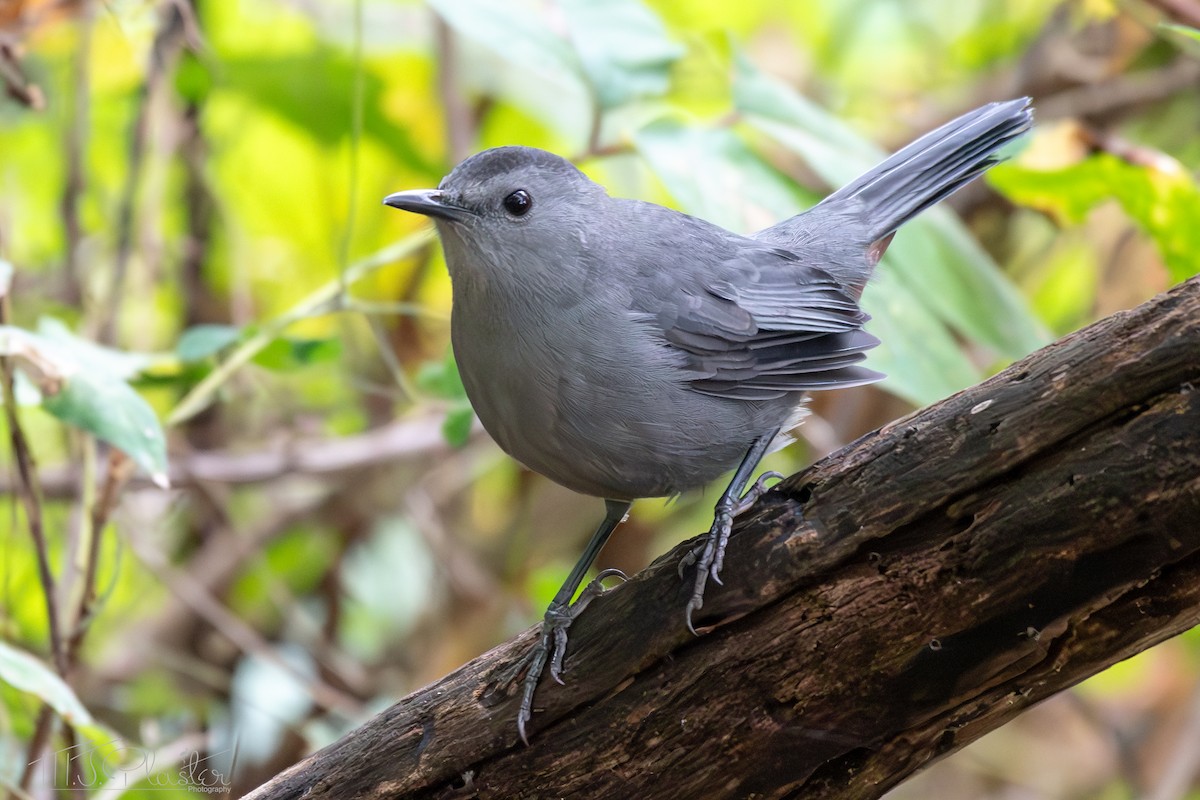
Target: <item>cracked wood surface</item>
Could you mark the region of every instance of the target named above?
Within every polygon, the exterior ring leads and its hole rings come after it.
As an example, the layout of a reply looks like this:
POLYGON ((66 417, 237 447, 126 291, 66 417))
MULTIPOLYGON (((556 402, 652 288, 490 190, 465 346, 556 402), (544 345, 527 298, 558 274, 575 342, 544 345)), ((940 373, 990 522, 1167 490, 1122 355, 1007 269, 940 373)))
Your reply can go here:
POLYGON ((531 630, 412 695, 253 792, 251 798, 649 797, 662 798, 875 798, 921 767, 996 728, 1032 704, 1170 636, 1200 623, 1200 277, 1056 342, 981 384, 885 427, 780 484, 735 525, 721 586, 712 586, 696 619, 700 638, 688 634, 682 613, 692 582, 675 574, 685 544, 594 602, 573 626, 563 687, 547 682, 538 691, 529 749, 515 738, 516 694, 499 677, 533 645, 531 630))

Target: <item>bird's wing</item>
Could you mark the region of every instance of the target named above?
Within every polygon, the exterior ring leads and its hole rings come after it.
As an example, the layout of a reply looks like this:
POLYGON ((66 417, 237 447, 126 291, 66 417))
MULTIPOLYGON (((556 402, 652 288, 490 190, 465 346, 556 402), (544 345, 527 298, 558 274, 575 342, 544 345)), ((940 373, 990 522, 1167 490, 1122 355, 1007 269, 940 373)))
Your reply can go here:
POLYGON ((878 339, 861 329, 869 317, 828 272, 798 263, 795 255, 785 250, 764 246, 739 248, 736 256, 723 260, 717 275, 682 283, 663 275, 650 290, 633 298, 635 310, 659 329, 669 346, 683 354, 688 384, 696 391, 713 396, 750 400, 765 400, 800 391, 846 387, 873 382, 884 376, 860 365, 866 351, 878 344, 878 339))

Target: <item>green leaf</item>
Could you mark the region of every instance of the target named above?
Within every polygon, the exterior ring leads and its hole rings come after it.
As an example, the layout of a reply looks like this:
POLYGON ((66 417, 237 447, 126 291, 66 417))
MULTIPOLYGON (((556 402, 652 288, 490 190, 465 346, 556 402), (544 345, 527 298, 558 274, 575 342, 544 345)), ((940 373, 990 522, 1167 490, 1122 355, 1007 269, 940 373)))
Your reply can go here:
POLYGON ((432 396, 451 401, 442 425, 443 436, 451 446, 462 447, 468 440, 475 416, 468 400, 452 351, 448 350, 442 361, 431 361, 423 363, 417 373, 415 380, 417 387, 432 396))
POLYGON ((321 363, 328 363, 338 359, 342 351, 340 340, 334 337, 321 338, 279 337, 262 348, 252 359, 255 364, 276 371, 287 372, 321 363))
POLYGON ((735 56, 733 87, 735 106, 753 125, 804 158, 811 169, 833 188, 844 185, 885 157, 879 148, 852 128, 781 81, 759 70, 741 53, 735 56))
POLYGON ((165 438, 157 416, 143 398, 126 383, 96 369, 82 369, 69 376, 59 392, 43 398, 43 408, 63 421, 87 431, 124 452, 160 486, 168 487, 165 438))
POLYGON ((395 261, 409 257, 432 240, 435 234, 431 228, 425 228, 351 264, 342 275, 331 280, 311 293, 282 314, 248 330, 244 339, 202 380, 181 400, 168 416, 168 425, 176 425, 192 417, 210 404, 217 391, 243 366, 273 342, 284 330, 301 319, 343 307, 339 299, 348 287, 395 261))
POLYGON ((190 104, 201 105, 211 92, 213 85, 213 76, 209 65, 190 50, 185 50, 181 55, 178 65, 174 72, 174 84, 176 93, 184 100, 190 104))
MULTIPOLYGON (((252 108, 265 109, 290 122, 328 149, 345 142, 350 130, 348 122, 353 116, 353 93, 347 90, 359 77, 360 68, 346 53, 331 47, 317 47, 305 53, 227 57, 221 61, 221 90, 245 96, 252 108)), ((425 155, 425 148, 414 142, 411 127, 397 125, 385 115, 387 86, 380 76, 368 70, 361 73, 362 101, 362 132, 371 140, 422 172, 437 173, 441 169, 425 155)))
POLYGON ((523 65, 527 74, 578 75, 579 65, 568 43, 551 29, 541 14, 535 12, 531 6, 517 2, 497 3, 490 0, 427 0, 429 6, 448 24, 460 34, 476 42, 507 61, 523 65))
POLYGON ((881 344, 868 354, 867 365, 888 375, 882 387, 918 406, 927 405, 979 381, 982 375, 967 357, 959 343, 945 326, 927 311, 897 271, 883 264, 868 284, 863 294, 863 304, 874 316, 865 328, 881 340, 881 344))
POLYGON ((168 486, 165 436, 155 413, 142 397, 127 384, 112 368, 123 368, 123 361, 110 358, 106 350, 72 336, 58 341, 11 326, 0 326, 0 354, 12 356, 19 367, 41 391, 43 408, 64 422, 86 431, 124 452, 160 486, 168 486))
POLYGON ((1134 164, 1107 153, 1101 153, 1067 166, 1051 170, 1037 169, 1009 163, 994 171, 993 184, 1014 202, 1043 210, 1064 224, 1079 224, 1094 207, 1114 198, 1129 217, 1156 243, 1173 281, 1182 281, 1200 272, 1200 261, 1196 256, 1200 249, 1200 184, 1178 163, 1168 159, 1146 164, 1134 164))
POLYGON ((76 335, 60 320, 50 317, 43 317, 38 320, 37 333, 43 340, 55 343, 68 352, 77 360, 102 370, 117 378, 128 380, 134 377, 154 364, 156 357, 149 354, 128 352, 100 345, 76 335))
POLYGON ((1064 334, 1077 329, 1093 319, 1100 273, 1096 260, 1098 256, 1085 237, 1066 234, 1058 237, 1051 247, 1041 252, 1038 273, 1029 287, 1033 303, 1041 318, 1047 321, 1053 331, 1064 334))
POLYGON ((447 442, 454 447, 461 447, 467 443, 475 417, 473 410, 468 403, 462 403, 451 408, 447 413, 442 425, 442 433, 447 442))
POLYGON ((601 109, 609 109, 639 98, 662 96, 669 86, 671 65, 685 53, 683 48, 670 39, 662 21, 639 0, 560 0, 558 6, 565 16, 570 38, 601 109))
POLYGON ((448 350, 444 358, 440 361, 429 361, 422 364, 418 371, 415 379, 417 387, 423 391, 438 398, 455 401, 466 400, 466 392, 452 352, 448 350))
POLYGON ((51 707, 63 719, 76 728, 97 729, 97 724, 88 711, 68 685, 48 666, 31 654, 0 641, 0 680, 19 690, 33 695, 51 707))
POLYGON ((241 338, 243 329, 234 326, 213 324, 204 324, 194 326, 184 331, 176 345, 175 352, 180 359, 187 363, 200 361, 212 356, 241 338))
POLYGON ((552 27, 542 6, 525 0, 427 0, 429 6, 465 41, 459 52, 461 81, 468 90, 497 100, 500 108, 509 103, 536 117, 572 139, 583 138, 590 129, 595 103, 585 70, 571 44, 552 27))
POLYGON ((729 129, 686 126, 673 120, 661 120, 641 129, 634 135, 635 146, 650 168, 684 211, 734 231, 745 231, 763 227, 779 219, 797 214, 806 204, 794 186, 767 164, 729 129))
POLYGON ((295 338, 289 339, 292 349, 293 358, 299 366, 311 366, 316 364, 336 362, 342 355, 342 343, 340 338, 334 337, 326 338, 295 338))

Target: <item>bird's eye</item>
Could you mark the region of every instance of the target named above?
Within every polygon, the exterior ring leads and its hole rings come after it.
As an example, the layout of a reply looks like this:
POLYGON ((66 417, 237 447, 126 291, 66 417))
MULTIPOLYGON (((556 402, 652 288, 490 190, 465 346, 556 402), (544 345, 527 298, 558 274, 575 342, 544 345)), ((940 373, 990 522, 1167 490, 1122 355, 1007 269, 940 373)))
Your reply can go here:
POLYGON ((524 190, 515 190, 503 199, 503 206, 509 214, 515 217, 520 217, 525 215, 531 209, 533 201, 529 193, 524 190))

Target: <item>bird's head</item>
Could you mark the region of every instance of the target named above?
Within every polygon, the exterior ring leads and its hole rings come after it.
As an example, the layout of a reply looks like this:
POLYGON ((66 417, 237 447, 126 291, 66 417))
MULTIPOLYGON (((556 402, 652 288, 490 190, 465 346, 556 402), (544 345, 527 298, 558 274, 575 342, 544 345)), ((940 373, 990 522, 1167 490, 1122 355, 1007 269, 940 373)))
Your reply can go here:
POLYGON ((597 212, 608 198, 603 188, 589 179, 565 158, 531 147, 510 146, 486 150, 463 161, 435 189, 400 191, 384 198, 385 205, 431 217, 437 225, 445 250, 452 277, 478 270, 503 270, 518 278, 545 268, 570 270, 576 254, 588 247, 588 232, 602 216, 597 212))

